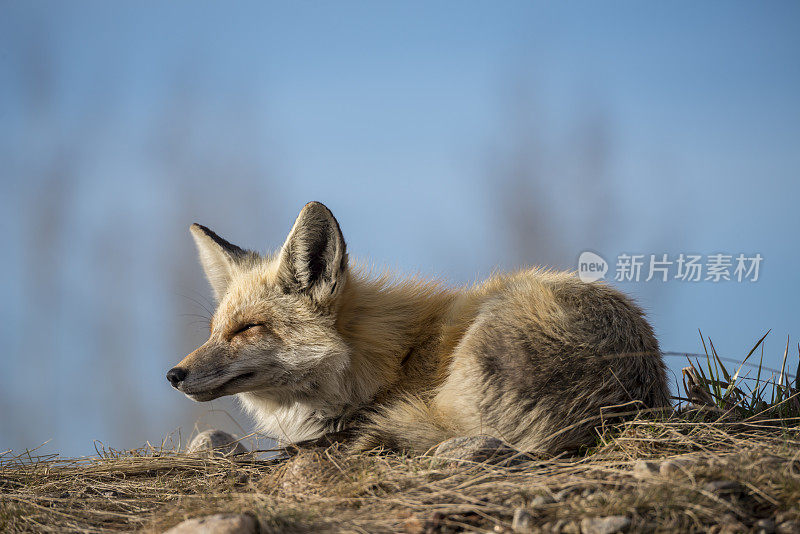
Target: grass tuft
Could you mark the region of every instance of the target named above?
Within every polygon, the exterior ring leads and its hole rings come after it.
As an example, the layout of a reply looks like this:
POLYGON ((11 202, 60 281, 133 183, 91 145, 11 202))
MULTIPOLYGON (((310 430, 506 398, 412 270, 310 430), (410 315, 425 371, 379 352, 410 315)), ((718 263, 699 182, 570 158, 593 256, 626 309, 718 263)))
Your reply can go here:
MULTIPOLYGON (((701 362, 700 358, 689 359, 689 366, 683 369, 683 386, 686 397, 678 397, 679 402, 688 401, 688 406, 679 405, 679 409, 712 412, 717 412, 720 416, 753 422, 761 420, 787 427, 795 426, 800 418, 800 375, 790 376, 787 370, 790 343, 788 337, 783 355, 781 369, 776 373, 772 372, 768 378, 763 375, 763 343, 769 333, 769 330, 758 341, 742 360, 738 367, 732 374, 726 367, 710 339, 707 346, 704 337, 700 334, 705 353, 705 362, 701 362), (742 374, 742 369, 747 365, 750 358, 760 347, 761 355, 758 365, 742 374), (703 369, 704 363, 708 374, 703 369), (750 376, 755 371, 755 378, 750 376)), ((800 374, 800 345, 798 345, 798 360, 797 369, 800 374)))
POLYGON ((257 516, 263 532, 510 532, 515 510, 528 511, 530 532, 579 532, 582 519, 625 515, 629 531, 675 532, 746 531, 773 525, 790 532, 800 528, 800 421, 797 403, 798 382, 788 375, 788 343, 781 370, 766 377, 761 363, 744 373, 750 358, 763 347, 764 335, 736 368, 727 369, 709 339, 704 361, 696 357, 684 371, 684 396, 679 397, 679 410, 656 419, 642 417, 598 429, 598 444, 585 454, 530 460, 512 467, 463 463, 448 466, 430 457, 380 452, 348 456, 338 445, 286 451, 269 460, 246 456, 224 458, 185 454, 174 445, 115 452, 99 445, 96 457, 73 459, 27 451, 23 454, 0 453, 0 532, 84 532, 141 531, 158 533, 188 518, 220 512, 248 512, 257 516))

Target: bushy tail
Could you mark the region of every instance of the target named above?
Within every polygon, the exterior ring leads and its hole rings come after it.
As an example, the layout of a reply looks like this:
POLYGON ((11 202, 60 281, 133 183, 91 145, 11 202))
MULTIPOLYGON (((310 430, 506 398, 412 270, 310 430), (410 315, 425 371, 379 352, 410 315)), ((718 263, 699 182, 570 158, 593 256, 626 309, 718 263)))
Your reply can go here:
POLYGON ((444 415, 428 402, 416 396, 408 395, 382 408, 371 416, 366 424, 359 429, 359 434, 353 446, 355 450, 363 451, 381 447, 396 450, 407 450, 419 453, 424 453, 439 443, 457 435, 457 431, 444 415))

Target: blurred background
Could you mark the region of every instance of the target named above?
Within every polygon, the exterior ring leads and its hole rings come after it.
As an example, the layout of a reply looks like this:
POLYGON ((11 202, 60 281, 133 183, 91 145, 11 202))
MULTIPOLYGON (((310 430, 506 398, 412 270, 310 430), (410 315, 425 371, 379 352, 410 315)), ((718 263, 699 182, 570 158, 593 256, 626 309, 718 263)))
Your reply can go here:
MULTIPOLYGON (((211 293, 196 259, 187 227, 197 220, 239 245, 264 251, 280 246, 299 209, 310 200, 324 201, 339 219, 352 256, 404 272, 444 278, 452 285, 469 284, 498 270, 532 263, 575 270, 580 252, 593 250, 609 262, 608 280, 636 297, 649 314, 665 351, 702 352, 698 329, 711 338, 721 355, 740 359, 769 328, 764 365, 779 367, 789 335, 790 362, 796 362, 798 336, 800 152, 800 4, 793 2, 368 3, 43 2, 0 1, 0 215, 2 254, 0 265, 0 450, 33 448, 70 455, 94 454, 96 439, 109 448, 130 448, 211 425, 246 434, 252 425, 229 399, 196 405, 169 387, 164 372, 206 339, 211 293), (757 282, 613 281, 616 258, 621 254, 762 254, 757 282)), ((673 383, 687 360, 668 355, 673 383)))

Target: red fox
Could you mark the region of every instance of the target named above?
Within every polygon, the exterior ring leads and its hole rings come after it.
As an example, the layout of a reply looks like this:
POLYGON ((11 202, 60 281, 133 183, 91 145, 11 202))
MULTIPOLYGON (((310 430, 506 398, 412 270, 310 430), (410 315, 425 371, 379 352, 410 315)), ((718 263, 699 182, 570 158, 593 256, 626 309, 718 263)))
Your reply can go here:
POLYGON ((352 447, 362 450, 378 447, 423 452, 451 437, 490 434, 524 451, 552 454, 594 444, 602 415, 670 406, 665 368, 657 340, 641 309, 623 294, 600 282, 584 283, 573 274, 533 269, 495 276, 473 287, 454 289, 431 281, 374 276, 349 264, 344 237, 332 212, 319 202, 304 206, 280 251, 266 256, 239 248, 199 224, 190 226, 201 261, 217 301, 207 341, 166 374, 171 384, 196 402, 235 394, 265 434, 285 442, 300 442, 343 430, 353 436, 352 447))

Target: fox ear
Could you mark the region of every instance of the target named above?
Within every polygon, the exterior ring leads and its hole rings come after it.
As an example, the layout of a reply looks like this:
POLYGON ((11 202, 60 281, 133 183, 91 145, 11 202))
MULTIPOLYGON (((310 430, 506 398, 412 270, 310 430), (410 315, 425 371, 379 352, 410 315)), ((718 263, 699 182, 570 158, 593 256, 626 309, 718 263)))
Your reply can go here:
POLYGON ((280 252, 278 276, 279 282, 285 290, 307 294, 318 304, 323 305, 330 303, 343 285, 347 264, 346 245, 338 223, 328 208, 319 202, 311 202, 302 209, 280 252))
POLYGON ((235 265, 246 259, 251 253, 234 245, 223 239, 206 227, 195 223, 191 225, 190 230, 199 253, 201 263, 204 269, 207 278, 214 292, 216 300, 219 301, 226 291, 230 282, 235 265))

